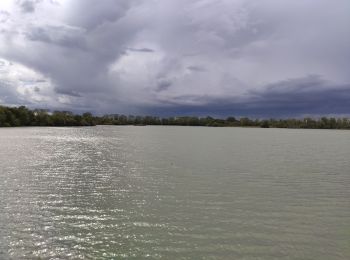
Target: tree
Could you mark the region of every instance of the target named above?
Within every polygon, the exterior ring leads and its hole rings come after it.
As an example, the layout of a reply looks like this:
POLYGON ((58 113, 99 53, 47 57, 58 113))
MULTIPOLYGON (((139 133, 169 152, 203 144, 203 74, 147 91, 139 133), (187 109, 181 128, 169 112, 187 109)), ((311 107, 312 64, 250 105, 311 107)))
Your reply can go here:
POLYGON ((269 128, 270 127, 269 122, 268 120, 263 120, 263 122, 262 120, 260 124, 261 128, 269 128))

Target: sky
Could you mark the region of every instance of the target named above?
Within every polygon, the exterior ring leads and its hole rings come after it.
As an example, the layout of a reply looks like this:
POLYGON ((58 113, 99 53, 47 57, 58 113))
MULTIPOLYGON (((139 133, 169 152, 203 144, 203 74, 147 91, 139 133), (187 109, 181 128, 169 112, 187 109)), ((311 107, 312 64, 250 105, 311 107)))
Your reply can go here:
POLYGON ((141 0, 0 0, 0 104, 14 106, 23 105, 33 108, 42 108, 54 110, 70 110, 78 113, 88 111, 98 114, 117 113, 167 116, 172 115, 276 117, 295 117, 328 115, 341 116, 350 116, 350 0, 141 0))

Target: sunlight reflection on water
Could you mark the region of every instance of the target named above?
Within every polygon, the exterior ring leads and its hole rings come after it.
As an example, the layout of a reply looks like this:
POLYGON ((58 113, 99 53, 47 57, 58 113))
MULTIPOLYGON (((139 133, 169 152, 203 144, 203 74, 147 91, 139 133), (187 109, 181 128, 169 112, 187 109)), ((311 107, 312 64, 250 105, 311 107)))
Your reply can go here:
POLYGON ((179 127, 125 127, 100 126, 88 128, 22 128, 0 129, 0 196, 0 259, 16 259, 51 258, 70 259, 111 258, 224 259, 350 259, 350 251, 350 131, 342 131, 179 127))

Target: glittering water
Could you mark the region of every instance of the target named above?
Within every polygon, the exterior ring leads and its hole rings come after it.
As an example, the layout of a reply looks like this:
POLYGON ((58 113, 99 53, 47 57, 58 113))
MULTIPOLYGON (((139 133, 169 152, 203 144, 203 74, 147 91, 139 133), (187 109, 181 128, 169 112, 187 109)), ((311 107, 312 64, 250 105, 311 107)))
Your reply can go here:
POLYGON ((144 258, 159 259, 323 259, 327 260, 350 259, 350 131, 254 129, 182 127, 127 127, 100 126, 89 128, 18 128, 0 129, 0 259, 97 259, 144 258))

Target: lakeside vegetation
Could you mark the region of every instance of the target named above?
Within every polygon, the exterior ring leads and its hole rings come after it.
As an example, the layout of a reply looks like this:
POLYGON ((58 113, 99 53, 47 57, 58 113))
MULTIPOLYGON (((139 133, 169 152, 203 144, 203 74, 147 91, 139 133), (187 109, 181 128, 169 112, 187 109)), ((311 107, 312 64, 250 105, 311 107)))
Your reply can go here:
POLYGON ((58 111, 50 112, 46 110, 39 109, 31 110, 23 106, 17 107, 10 107, 0 106, 0 127, 27 126, 84 126, 107 125, 167 125, 190 126, 230 127, 247 127, 278 128, 292 128, 315 129, 350 129, 350 118, 332 118, 322 117, 317 119, 313 118, 295 119, 270 119, 268 120, 250 119, 246 117, 241 118, 229 117, 225 119, 221 119, 210 117, 193 117, 187 116, 163 118, 151 116, 130 116, 116 114, 100 116, 94 116, 90 113, 85 113, 81 115, 75 114, 69 111, 58 111))

